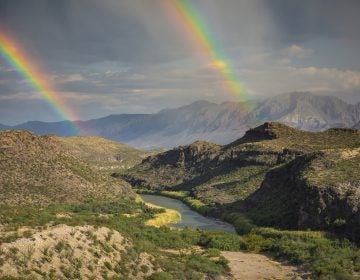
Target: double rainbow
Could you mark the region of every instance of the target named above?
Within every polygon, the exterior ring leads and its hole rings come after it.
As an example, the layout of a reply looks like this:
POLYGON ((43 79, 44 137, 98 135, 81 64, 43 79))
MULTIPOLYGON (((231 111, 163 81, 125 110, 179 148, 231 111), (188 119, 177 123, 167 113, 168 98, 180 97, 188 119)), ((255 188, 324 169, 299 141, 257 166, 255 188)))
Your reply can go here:
MULTIPOLYGON (((39 70, 38 66, 26 56, 24 51, 22 51, 12 38, 4 34, 0 34, 0 53, 8 63, 10 65, 18 71, 21 75, 41 96, 47 102, 58 117, 62 120, 73 120, 78 119, 74 113, 59 94, 58 95, 52 86, 48 83, 39 70)), ((68 123, 70 131, 68 132, 71 134, 78 134, 79 129, 73 122, 69 121, 68 123)))
MULTIPOLYGON (((207 54, 211 67, 216 69, 220 74, 225 85, 231 93, 235 95, 237 100, 245 101, 249 100, 249 97, 246 88, 239 78, 239 77, 229 59, 226 58, 222 50, 207 26, 205 21, 189 0, 163 0, 162 2, 164 5, 167 12, 179 27, 185 30, 188 37, 191 42, 196 42, 197 47, 200 48, 201 53, 207 54)), ((246 109, 250 110, 251 103, 247 102, 246 109)))
MULTIPOLYGON (((225 56, 223 52, 207 27, 204 20, 189 0, 162 0, 162 2, 172 18, 177 19, 177 24, 186 30, 190 41, 196 41, 202 52, 208 55, 212 67, 218 70, 228 90, 234 94, 238 100, 245 101, 249 100, 247 91, 229 60, 225 56)), ((12 38, 0 33, 0 53, 10 65, 14 67, 27 81, 48 103, 56 114, 63 120, 73 120, 78 119, 74 113, 66 103, 63 97, 57 93, 45 78, 41 74, 36 64, 26 57, 25 52, 20 49, 12 38)), ((69 121, 69 126, 73 132, 77 134, 81 129, 73 124, 75 123, 69 121)), ((251 102, 246 102, 243 106, 245 109, 250 110, 251 102)))

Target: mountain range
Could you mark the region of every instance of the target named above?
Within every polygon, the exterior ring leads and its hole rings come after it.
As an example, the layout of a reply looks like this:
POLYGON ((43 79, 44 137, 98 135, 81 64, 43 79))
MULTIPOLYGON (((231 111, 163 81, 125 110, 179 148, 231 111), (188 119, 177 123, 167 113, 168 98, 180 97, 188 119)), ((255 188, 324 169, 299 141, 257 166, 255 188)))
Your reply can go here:
MULTIPOLYGON (((360 127, 360 104, 348 104, 337 97, 329 96, 320 96, 305 92, 293 92, 272 97, 261 101, 243 102, 226 102, 219 104, 212 103, 204 100, 197 101, 192 104, 173 109, 166 109, 154 114, 127 114, 111 115, 103 118, 73 122, 76 126, 81 128, 80 135, 95 135, 122 142, 138 148, 170 148, 180 145, 188 144, 200 139, 221 144, 227 144, 241 137, 250 128, 258 125, 266 121, 276 121, 297 128, 310 131, 321 131, 333 127, 360 127), (243 108, 253 108, 247 110, 243 108)), ((11 129, 29 130, 39 134, 55 134, 59 136, 72 136, 77 133, 69 132, 69 121, 49 123, 37 121, 31 121, 11 127, 0 125, 0 130, 11 129)))

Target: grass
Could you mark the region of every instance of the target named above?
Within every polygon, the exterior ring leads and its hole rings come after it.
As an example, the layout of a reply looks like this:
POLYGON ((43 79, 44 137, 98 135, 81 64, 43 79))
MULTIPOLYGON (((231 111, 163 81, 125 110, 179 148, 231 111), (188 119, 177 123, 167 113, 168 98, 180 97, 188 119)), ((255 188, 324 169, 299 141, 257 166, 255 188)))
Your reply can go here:
POLYGON ((145 225, 158 227, 162 226, 166 226, 166 225, 178 223, 181 219, 181 214, 177 211, 171 209, 163 208, 157 206, 150 203, 146 203, 147 206, 151 208, 163 209, 164 211, 161 213, 156 213, 154 217, 150 219, 145 222, 145 225))

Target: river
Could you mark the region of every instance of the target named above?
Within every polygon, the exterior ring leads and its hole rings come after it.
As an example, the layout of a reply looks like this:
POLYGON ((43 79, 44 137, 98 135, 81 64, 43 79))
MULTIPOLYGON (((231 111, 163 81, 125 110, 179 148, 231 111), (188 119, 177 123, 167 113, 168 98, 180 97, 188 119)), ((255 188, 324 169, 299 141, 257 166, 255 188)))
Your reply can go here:
POLYGON ((141 194, 142 199, 146 202, 162 207, 172 209, 178 211, 181 215, 181 221, 176 224, 172 224, 171 226, 179 228, 189 227, 190 228, 197 228, 202 230, 215 231, 220 231, 232 233, 236 233, 235 229, 231 224, 212 218, 206 217, 202 215, 197 212, 190 209, 189 207, 179 200, 157 195, 153 195, 141 194))

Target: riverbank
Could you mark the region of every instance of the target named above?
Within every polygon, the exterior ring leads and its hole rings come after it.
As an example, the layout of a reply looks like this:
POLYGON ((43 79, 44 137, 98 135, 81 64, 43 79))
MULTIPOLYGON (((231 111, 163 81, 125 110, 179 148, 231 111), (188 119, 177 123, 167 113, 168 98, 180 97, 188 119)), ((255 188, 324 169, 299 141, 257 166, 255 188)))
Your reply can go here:
MULTIPOLYGON (((286 260, 286 262, 293 265, 300 266, 311 274, 311 279, 342 279, 351 280, 360 279, 360 251, 358 247, 345 239, 341 239, 327 232, 313 231, 289 230, 284 230, 254 226, 243 216, 239 213, 228 213, 224 219, 236 224, 236 229, 239 234, 238 239, 229 242, 228 236, 226 246, 224 246, 222 242, 211 245, 221 250, 232 251, 240 251, 252 253, 259 253, 268 255, 280 261, 286 260)), ((185 198, 188 193, 184 192, 171 192, 163 191, 161 192, 149 192, 153 194, 161 195, 181 200, 194 210, 198 207, 189 206, 189 200, 185 198)))
POLYGON ((171 198, 177 199, 183 202, 193 210, 198 212, 203 215, 206 215, 210 213, 213 209, 213 208, 206 205, 202 202, 201 201, 194 198, 190 197, 188 192, 184 191, 159 191, 143 189, 135 189, 135 191, 139 194, 159 195, 171 198))
POLYGON ((157 195, 175 199, 182 201, 185 204, 191 209, 197 212, 202 215, 211 217, 216 218, 220 218, 224 222, 232 224, 234 227, 236 232, 241 235, 249 233, 256 226, 252 222, 243 215, 239 213, 225 213, 220 217, 214 217, 210 214, 216 209, 205 204, 201 201, 190 196, 189 197, 189 192, 185 191, 159 191, 143 189, 135 189, 136 192, 141 195, 142 194, 157 195))
MULTIPOLYGON (((196 252, 204 254, 211 254, 212 258, 218 259, 221 256, 227 260, 231 272, 231 276, 222 279, 237 279, 244 280, 267 279, 305 279, 296 271, 300 270, 295 266, 287 265, 273 260, 266 256, 259 253, 252 253, 244 251, 237 251, 241 248, 237 247, 228 246, 227 249, 236 251, 221 251, 217 249, 205 249, 202 247, 193 246, 189 249, 175 250, 167 249, 166 252, 176 254, 190 254, 196 252)), ((172 223, 170 219, 166 219, 166 213, 172 210, 173 211, 181 214, 185 221, 184 225, 194 228, 198 228, 205 231, 212 230, 216 230, 220 232, 229 232, 228 228, 224 227, 225 223, 209 218, 205 217, 191 209, 184 203, 178 199, 174 199, 174 195, 163 196, 151 194, 140 194, 141 201, 145 202, 147 206, 158 208, 166 209, 166 212, 156 215, 156 217, 146 222, 146 225, 153 225, 157 226, 159 220, 161 225, 168 225, 172 223), (211 224, 204 228, 203 219, 211 224)), ((241 237, 238 235, 236 243, 241 244, 241 237)), ((234 234, 236 232, 232 227, 234 234)))
POLYGON ((146 204, 148 207, 158 209, 163 209, 164 211, 165 212, 154 214, 154 218, 150 219, 145 222, 145 225, 157 227, 166 226, 166 225, 175 224, 181 221, 181 214, 177 211, 172 209, 159 206, 145 201, 138 195, 136 199, 138 202, 142 202, 146 204))
POLYGON ((171 209, 176 211, 180 213, 181 217, 181 221, 176 224, 171 225, 172 227, 179 228, 189 228, 198 229, 206 231, 212 231, 225 232, 233 234, 237 234, 232 224, 230 224, 214 218, 204 216, 197 212, 193 210, 180 200, 172 198, 159 195, 140 194, 145 202, 162 207, 166 209, 171 209))

